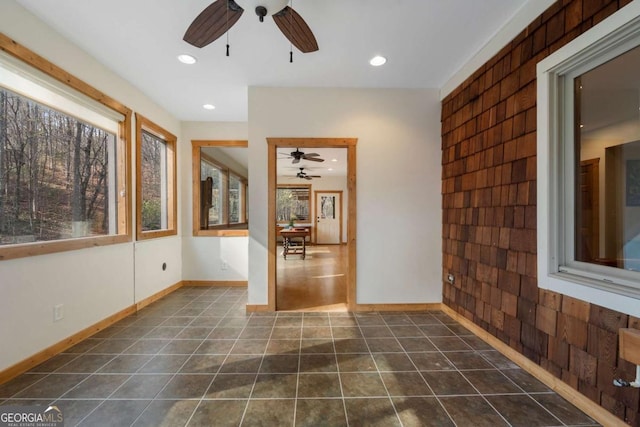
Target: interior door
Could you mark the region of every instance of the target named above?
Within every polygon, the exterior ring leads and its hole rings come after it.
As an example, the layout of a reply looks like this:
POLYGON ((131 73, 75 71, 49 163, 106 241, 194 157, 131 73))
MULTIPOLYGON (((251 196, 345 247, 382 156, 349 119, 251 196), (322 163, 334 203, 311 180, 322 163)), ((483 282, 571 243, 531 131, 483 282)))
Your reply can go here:
POLYGON ((315 226, 316 232, 316 244, 341 244, 342 226, 342 191, 315 191, 315 196, 316 222, 315 226))

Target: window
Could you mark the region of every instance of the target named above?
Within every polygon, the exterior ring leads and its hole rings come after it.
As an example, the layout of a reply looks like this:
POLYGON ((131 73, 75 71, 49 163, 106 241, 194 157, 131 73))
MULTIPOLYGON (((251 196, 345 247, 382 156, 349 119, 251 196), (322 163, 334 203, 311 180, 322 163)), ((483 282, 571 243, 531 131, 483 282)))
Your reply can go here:
POLYGON ((193 236, 248 236, 247 194, 248 184, 246 167, 247 159, 246 147, 248 141, 192 141, 193 173, 194 177, 193 194, 193 236))
POLYGON ((278 185, 276 195, 276 221, 280 224, 288 223, 292 218, 296 221, 305 222, 309 222, 311 209, 311 185, 278 185))
POLYGON ((137 239, 145 239, 177 234, 176 220, 177 216, 176 183, 176 137, 139 114, 136 114, 137 142, 136 146, 137 172, 136 190, 137 212, 137 239))
POLYGON ((38 56, 0 34, 0 46, 6 53, 0 54, 0 260, 122 242, 130 240, 129 221, 129 137, 130 110, 38 56))
MULTIPOLYGON (((538 196, 538 225, 539 281, 541 286, 577 296, 588 301, 606 305, 612 293, 636 299, 640 297, 640 78, 640 21, 618 13, 543 61, 538 66, 538 196), (575 284, 595 289, 591 291, 577 288, 575 284)), ((609 303, 614 309, 622 310, 628 299, 609 303)))

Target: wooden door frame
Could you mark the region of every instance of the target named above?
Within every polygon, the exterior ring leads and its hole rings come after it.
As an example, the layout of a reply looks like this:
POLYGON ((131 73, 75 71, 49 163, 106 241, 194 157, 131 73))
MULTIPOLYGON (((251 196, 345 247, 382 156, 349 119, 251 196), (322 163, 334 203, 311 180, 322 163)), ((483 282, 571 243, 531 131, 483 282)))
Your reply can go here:
POLYGON ((340 209, 338 213, 339 217, 339 240, 338 244, 342 244, 343 232, 343 208, 342 204, 343 200, 343 190, 313 190, 314 208, 314 216, 316 217, 316 221, 314 227, 314 242, 318 245, 317 232, 318 228, 317 223, 317 219, 319 211, 317 200, 318 194, 326 193, 330 193, 339 194, 339 201, 340 209))
POLYGON ((268 238, 268 307, 270 311, 276 311, 276 276, 277 272, 276 261, 276 199, 277 177, 276 158, 277 148, 347 148, 347 183, 348 197, 347 230, 347 306, 350 310, 354 310, 356 306, 356 199, 356 150, 357 138, 267 138, 268 150, 268 238))

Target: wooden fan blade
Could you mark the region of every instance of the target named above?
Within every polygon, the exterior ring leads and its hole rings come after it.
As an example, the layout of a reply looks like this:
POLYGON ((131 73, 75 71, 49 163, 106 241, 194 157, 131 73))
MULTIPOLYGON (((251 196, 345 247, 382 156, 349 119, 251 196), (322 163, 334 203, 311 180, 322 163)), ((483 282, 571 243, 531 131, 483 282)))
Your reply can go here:
POLYGON ((307 53, 317 51, 319 48, 316 40, 311 30, 304 20, 295 10, 288 6, 281 11, 273 15, 273 19, 280 30, 291 43, 303 53, 307 53))
POLYGON ((292 164, 295 164, 300 162, 300 158, 298 157, 299 158, 294 158, 292 162, 292 164))
POLYGON ((317 153, 306 153, 302 155, 304 156, 302 157, 317 157, 321 155, 317 153))
POLYGON ((238 20, 241 16, 244 10, 232 0, 217 0, 203 10, 195 19, 191 24, 185 33, 183 40, 199 48, 201 48, 213 42, 229 30, 238 20))
POLYGON ((324 159, 313 157, 305 157, 305 160, 317 162, 324 162, 324 159))

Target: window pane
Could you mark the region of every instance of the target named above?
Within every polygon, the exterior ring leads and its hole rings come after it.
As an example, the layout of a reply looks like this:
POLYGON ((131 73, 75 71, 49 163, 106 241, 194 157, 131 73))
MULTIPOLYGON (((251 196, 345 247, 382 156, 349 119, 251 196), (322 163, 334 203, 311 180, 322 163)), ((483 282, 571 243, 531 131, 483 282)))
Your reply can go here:
POLYGON ((288 222, 293 216, 297 221, 305 222, 309 220, 310 214, 310 206, 309 187, 303 187, 298 188, 290 187, 282 187, 277 189, 277 198, 276 217, 278 222, 288 222))
POLYGON ((241 213, 242 209, 242 183, 238 177, 231 174, 229 178, 229 223, 238 223, 242 222, 242 217, 241 213))
POLYGON ((8 90, 0 87, 0 241, 2 245, 103 235, 117 234, 114 160, 116 148, 116 135, 8 90))
POLYGON ((222 171, 218 168, 211 164, 203 161, 201 164, 201 179, 205 181, 208 177, 212 179, 211 192, 211 201, 210 199, 211 206, 209 209, 209 225, 220 225, 225 223, 224 218, 224 179, 222 171))
POLYGON ((579 261, 610 266, 628 270, 640 270, 640 78, 640 49, 636 48, 575 78, 576 116, 575 215, 575 259, 579 261))
POLYGON ((141 158, 141 171, 140 171, 142 194, 142 230, 145 231, 166 229, 167 225, 167 218, 166 199, 167 193, 166 176, 166 142, 152 134, 143 131, 142 135, 141 158))

